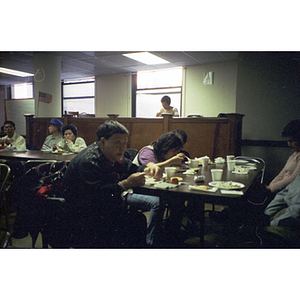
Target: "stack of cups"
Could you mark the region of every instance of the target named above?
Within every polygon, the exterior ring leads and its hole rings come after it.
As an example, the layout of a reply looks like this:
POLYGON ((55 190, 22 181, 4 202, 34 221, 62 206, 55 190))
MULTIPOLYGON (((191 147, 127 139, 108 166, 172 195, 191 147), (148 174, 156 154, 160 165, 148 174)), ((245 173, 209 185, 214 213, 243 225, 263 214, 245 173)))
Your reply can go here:
POLYGON ((227 160, 227 171, 229 171, 230 172, 234 170, 236 162, 234 159, 234 155, 228 155, 226 156, 227 160))

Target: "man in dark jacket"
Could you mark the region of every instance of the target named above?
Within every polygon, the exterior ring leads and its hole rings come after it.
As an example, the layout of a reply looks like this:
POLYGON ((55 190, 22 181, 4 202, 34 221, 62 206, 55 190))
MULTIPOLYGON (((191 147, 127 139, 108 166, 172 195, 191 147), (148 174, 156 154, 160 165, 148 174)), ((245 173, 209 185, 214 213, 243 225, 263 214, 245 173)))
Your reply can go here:
POLYGON ((121 232, 128 234, 124 228, 126 225, 130 229, 130 225, 126 219, 127 209, 125 209, 127 204, 138 209, 146 210, 150 210, 150 214, 147 231, 147 243, 151 245, 156 237, 159 225, 162 220, 164 209, 163 205, 160 205, 159 198, 154 196, 142 195, 132 193, 131 189, 145 184, 145 175, 149 175, 159 179, 162 175, 162 170, 154 164, 147 166, 138 167, 129 160, 123 157, 127 144, 129 134, 126 128, 116 121, 107 121, 97 129, 97 141, 80 152, 75 158, 71 160, 63 179, 63 186, 69 214, 70 223, 74 231, 74 236, 78 243, 82 243, 84 247, 105 247, 111 245, 107 238, 109 235, 111 239, 114 232, 121 232))

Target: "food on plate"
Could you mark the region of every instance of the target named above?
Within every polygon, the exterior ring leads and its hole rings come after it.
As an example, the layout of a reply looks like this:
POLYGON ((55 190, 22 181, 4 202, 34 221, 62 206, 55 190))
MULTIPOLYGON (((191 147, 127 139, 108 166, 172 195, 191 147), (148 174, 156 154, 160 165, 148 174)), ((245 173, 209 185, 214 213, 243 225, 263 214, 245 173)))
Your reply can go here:
POLYGON ((212 187, 205 185, 201 185, 197 186, 194 187, 205 190, 209 190, 213 188, 212 187))
POLYGON ((184 179, 181 177, 171 177, 171 180, 175 178, 176 179, 179 181, 182 181, 184 179))

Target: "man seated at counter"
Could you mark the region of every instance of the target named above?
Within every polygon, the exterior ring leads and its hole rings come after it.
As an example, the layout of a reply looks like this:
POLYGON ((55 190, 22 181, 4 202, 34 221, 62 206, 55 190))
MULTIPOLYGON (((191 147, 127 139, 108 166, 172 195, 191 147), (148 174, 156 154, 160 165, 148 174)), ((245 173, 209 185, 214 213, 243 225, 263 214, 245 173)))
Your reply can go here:
POLYGON ((141 186, 145 184, 145 174, 149 175, 155 178, 161 178, 162 174, 161 170, 156 164, 152 164, 146 167, 133 164, 130 160, 123 157, 126 149, 129 133, 127 129, 117 121, 107 121, 97 129, 97 141, 81 151, 76 157, 71 160, 63 179, 63 185, 70 221, 70 228, 72 229, 75 240, 75 245, 82 243, 79 247, 92 248, 111 247, 108 236, 111 237, 118 226, 125 235, 130 233, 130 226, 124 231, 124 227, 122 221, 126 216, 127 210, 123 207, 128 205, 144 211, 150 211, 146 239, 148 244, 152 245, 158 233, 159 225, 164 212, 163 208, 160 204, 159 197, 132 193, 130 189, 141 186))
POLYGON ((63 138, 61 134, 61 129, 63 125, 63 123, 59 120, 55 118, 54 118, 47 124, 49 124, 48 131, 49 131, 49 135, 47 136, 41 149, 43 151, 47 151, 52 150, 53 143, 54 144, 58 144, 58 143, 63 141, 63 138))
POLYGON ((58 144, 54 143, 53 144, 52 146, 53 150, 60 149, 61 149, 68 152, 78 153, 87 147, 87 146, 83 138, 77 136, 78 131, 76 126, 72 124, 63 127, 62 132, 63 137, 63 141, 58 142, 58 144))
POLYGON ((8 146, 10 145, 14 147, 18 150, 26 150, 26 143, 25 138, 15 132, 16 128, 15 123, 11 121, 5 121, 3 127, 6 134, 3 138, 0 139, 0 145, 4 146, 8 146))

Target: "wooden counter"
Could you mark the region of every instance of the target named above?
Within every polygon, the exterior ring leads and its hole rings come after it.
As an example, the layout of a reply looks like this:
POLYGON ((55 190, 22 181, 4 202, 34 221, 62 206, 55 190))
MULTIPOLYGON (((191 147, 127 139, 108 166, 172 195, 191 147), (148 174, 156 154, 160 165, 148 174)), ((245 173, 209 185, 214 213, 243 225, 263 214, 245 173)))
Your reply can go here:
MULTIPOLYGON (((177 129, 182 129, 187 133, 188 139, 184 149, 188 151, 191 157, 198 157, 207 155, 212 159, 220 156, 224 157, 229 154, 241 155, 242 121, 244 115, 238 114, 228 114, 228 117, 220 117, 208 118, 204 117, 194 118, 172 117, 172 115, 165 115, 159 118, 124 118, 112 114, 105 118, 78 118, 67 115, 59 119, 65 124, 74 124, 78 129, 78 136, 84 138, 88 146, 95 141, 97 128, 107 120, 109 119, 118 121, 126 127, 130 133, 128 144, 128 148, 134 148, 138 150, 154 141, 165 132, 171 131, 177 129)), ((36 118, 32 115, 25 115, 26 119, 26 141, 29 148, 34 149, 40 149, 45 139, 48 134, 47 129, 48 127, 47 122, 51 122, 51 118, 36 118)))

